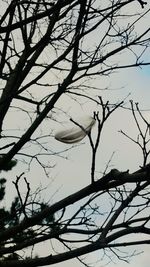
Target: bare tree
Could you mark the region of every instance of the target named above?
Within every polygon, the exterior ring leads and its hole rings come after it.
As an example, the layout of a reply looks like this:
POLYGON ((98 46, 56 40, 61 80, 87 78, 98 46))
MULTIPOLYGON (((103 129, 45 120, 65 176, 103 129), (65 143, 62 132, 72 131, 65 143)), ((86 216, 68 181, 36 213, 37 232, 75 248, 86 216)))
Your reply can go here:
POLYGON ((19 182, 23 177, 22 173, 16 180, 15 185, 18 196, 11 212, 5 213, 3 218, 4 224, 0 234, 0 253, 1 257, 0 266, 42 266, 62 262, 75 257, 84 264, 81 256, 97 250, 103 250, 105 255, 109 251, 120 259, 128 260, 119 251, 119 247, 146 244, 150 244, 149 211, 149 183, 150 167, 147 163, 149 154, 149 125, 137 105, 131 102, 131 110, 139 132, 136 140, 123 131, 121 132, 140 147, 143 154, 143 162, 141 168, 132 174, 127 171, 121 172, 116 169, 106 171, 96 181, 95 176, 97 151, 101 138, 101 133, 104 125, 111 115, 124 105, 123 101, 112 105, 104 102, 101 96, 94 97, 94 89, 100 89, 89 85, 91 80, 105 75, 109 75, 116 70, 142 66, 150 64, 144 60, 144 56, 150 44, 149 25, 139 29, 144 17, 149 13, 149 8, 143 0, 111 0, 107 1, 89 0, 59 0, 55 1, 45 0, 27 1, 13 0, 11 1, 3 1, 1 9, 2 14, 0 18, 0 47, 1 59, 0 70, 1 84, 0 117, 1 147, 0 170, 10 170, 16 159, 28 158, 29 165, 35 159, 46 172, 49 163, 41 161, 41 156, 49 156, 54 154, 49 140, 45 145, 43 141, 52 134, 51 130, 47 131, 42 125, 46 120, 49 130, 57 108, 58 100, 64 95, 78 99, 83 98, 96 102, 99 107, 99 113, 93 113, 97 126, 97 135, 94 141, 89 131, 88 136, 92 152, 91 175, 91 183, 79 191, 51 205, 37 202, 31 193, 30 185, 26 179, 27 192, 24 199, 20 192, 19 182), (32 248, 46 240, 55 240, 59 245, 57 254, 53 249, 53 244, 49 250, 47 257, 38 257, 22 258, 18 255, 20 250, 32 248), (127 235, 142 233, 148 236, 144 239, 138 238, 133 241, 127 239, 123 241, 127 235), (123 52, 130 55, 130 62, 124 64, 120 59, 123 52), (16 117, 17 111, 23 117, 22 121, 16 131, 16 117), (11 116, 13 127, 8 131, 7 117, 11 116), (107 200, 107 211, 99 204, 107 200), (72 214, 68 217, 70 205, 75 205, 72 214), (33 156, 31 152, 34 145, 39 149, 33 156), (145 124, 144 133, 139 121, 145 124), (31 146, 30 152, 26 144, 31 146))

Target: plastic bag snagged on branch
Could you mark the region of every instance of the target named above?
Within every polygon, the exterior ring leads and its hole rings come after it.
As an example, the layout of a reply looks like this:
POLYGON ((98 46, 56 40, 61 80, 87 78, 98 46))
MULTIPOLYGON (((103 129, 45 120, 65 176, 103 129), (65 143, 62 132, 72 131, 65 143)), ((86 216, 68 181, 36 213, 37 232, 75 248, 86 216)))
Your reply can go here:
POLYGON ((69 127, 64 130, 62 130, 58 131, 55 135, 55 139, 59 141, 64 143, 69 144, 75 143, 81 141, 90 131, 96 122, 94 118, 90 116, 86 116, 81 119, 77 121, 75 121, 71 119, 73 125, 69 127))

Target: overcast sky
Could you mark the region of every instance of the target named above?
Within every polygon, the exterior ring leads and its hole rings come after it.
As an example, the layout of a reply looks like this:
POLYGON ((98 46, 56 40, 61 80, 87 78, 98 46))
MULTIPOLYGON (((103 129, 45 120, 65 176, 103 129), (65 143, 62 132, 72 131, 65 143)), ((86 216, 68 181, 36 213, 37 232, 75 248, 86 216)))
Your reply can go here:
MULTIPOLYGON (((46 195, 49 200, 54 193, 52 201, 55 201, 64 197, 90 183, 90 163, 91 158, 89 142, 86 137, 82 142, 83 144, 74 148, 69 152, 64 154, 68 156, 68 160, 61 158, 55 158, 57 165, 51 172, 49 179, 44 176, 42 171, 36 166, 30 173, 26 175, 33 189, 37 187, 37 185, 47 186, 46 195)), ((121 129, 129 133, 134 136, 136 136, 136 128, 131 113, 127 110, 119 109, 109 120, 104 129, 103 138, 100 148, 98 157, 100 160, 97 170, 99 173, 103 171, 112 153, 115 152, 112 162, 112 168, 116 168, 124 171, 128 169, 132 172, 139 168, 142 157, 137 147, 118 132, 121 129)), ((143 113, 149 120, 150 116, 150 91, 149 87, 150 83, 150 67, 148 66, 143 68, 124 70, 112 75, 106 79, 102 80, 99 79, 95 81, 95 85, 101 88, 108 86, 112 90, 103 91, 99 90, 98 94, 103 96, 105 100, 109 100, 112 104, 127 97, 126 103, 129 108, 129 100, 132 99, 136 102, 139 102, 139 106, 144 110, 143 113)), ((59 106, 65 106, 69 116, 76 117, 86 115, 92 115, 93 111, 98 109, 98 107, 86 101, 82 107, 76 103, 73 107, 72 104, 68 98, 62 98, 59 103, 59 106)), ((149 250, 149 246, 142 246, 144 247, 130 248, 132 252, 137 248, 137 252, 144 251, 142 254, 132 258, 130 264, 134 267, 149 267, 150 261, 149 250)), ((9 194, 11 200, 16 190, 11 186, 12 189, 10 193, 9 186, 15 178, 17 172, 18 176, 24 169, 24 165, 20 163, 19 167, 15 168, 8 176, 9 177, 7 189, 7 195, 9 194)), ((91 263, 95 262, 94 267, 99 267, 104 266, 105 262, 98 261, 100 251, 92 254, 88 258, 91 263)), ((63 267, 68 267, 73 266, 78 267, 82 266, 80 262, 77 259, 65 262, 52 266, 63 267)), ((110 262, 108 266, 111 267, 125 267, 129 265, 114 258, 114 263, 110 262)), ((59 150, 67 149, 69 145, 62 144, 53 139, 52 145, 59 150)), ((39 249, 47 253, 44 245, 39 249)), ((57 130, 60 125, 54 124, 54 129, 57 130)), ((11 128, 11 120, 9 117, 9 124, 11 128)), ((123 59, 127 61, 126 54, 123 59)), ((68 119, 66 115, 66 123, 68 119)), ((147 57, 150 57, 147 52, 147 57)))

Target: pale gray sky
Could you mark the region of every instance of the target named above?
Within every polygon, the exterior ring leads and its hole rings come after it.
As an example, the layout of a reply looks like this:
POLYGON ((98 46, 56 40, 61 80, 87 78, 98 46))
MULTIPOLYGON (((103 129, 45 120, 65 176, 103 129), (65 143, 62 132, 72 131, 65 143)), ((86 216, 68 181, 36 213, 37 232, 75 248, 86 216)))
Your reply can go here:
MULTIPOLYGON (((73 149, 65 154, 68 156, 68 160, 55 157, 54 160, 50 156, 50 161, 56 161, 57 164, 50 174, 50 179, 46 178, 37 165, 32 170, 30 173, 26 173, 26 176, 31 184, 33 191, 37 186, 48 187, 44 194, 48 200, 54 194, 52 201, 55 201, 64 197, 87 185, 90 181, 90 162, 91 156, 89 144, 87 138, 85 138, 82 145, 73 149)), ((121 129, 129 133, 134 136, 136 135, 136 129, 131 115, 129 111, 119 109, 109 120, 104 129, 103 137, 103 141, 100 147, 99 154, 100 163, 96 170, 99 172, 103 171, 113 151, 116 151, 112 163, 114 169, 125 170, 130 169, 131 172, 137 169, 141 163, 141 155, 135 145, 128 140, 118 132, 121 129)), ((150 83, 150 67, 146 67, 141 69, 130 69, 121 71, 108 77, 96 79, 93 85, 103 89, 107 86, 113 90, 101 91, 97 92, 97 94, 101 95, 112 103, 125 98, 130 93, 131 95, 126 100, 127 106, 129 106, 129 100, 132 99, 136 102, 139 102, 141 108, 146 110, 143 113, 149 120, 150 116, 150 91, 149 87, 150 83)), ((62 97, 58 103, 58 107, 62 108, 71 116, 80 116, 85 114, 92 115, 93 110, 97 110, 97 107, 86 101, 82 107, 77 104, 73 105, 69 98, 62 97)), ((138 250, 136 251, 145 251, 141 254, 132 258, 130 264, 134 267, 149 267, 149 246, 141 246, 143 247, 130 248, 130 251, 138 250)), ((20 163, 8 176, 7 195, 9 195, 11 200, 15 193, 15 189, 12 185, 12 180, 24 170, 24 164, 20 163), (10 193, 10 185, 12 189, 10 193)), ((88 261, 95 262, 94 267, 103 267, 106 262, 97 261, 99 258, 100 252, 98 251, 88 256, 88 261)), ((57 267, 68 267, 73 266, 78 267, 83 266, 76 259, 52 266, 57 267)), ((62 150, 68 148, 68 145, 62 144, 51 138, 50 140, 53 149, 62 150)), ((111 267, 125 267, 129 265, 116 259, 107 266, 111 267)), ((11 115, 6 122, 9 126, 9 128, 14 127, 13 114, 11 115)), ((16 127, 20 127, 21 120, 28 125, 28 120, 18 117, 16 121, 16 127)), ((138 24, 138 30, 143 30, 143 26, 144 28, 148 21, 144 18, 144 24, 138 24)), ((47 253, 46 245, 43 244, 39 251, 47 253)), ((128 62, 129 58, 125 55, 122 55, 122 62, 128 62)), ((60 127, 55 123, 53 123, 54 130, 60 127)), ((67 121, 69 117, 65 116, 62 118, 67 121)), ((146 56, 149 57, 149 51, 146 56)), ((43 126, 46 127, 46 122, 43 126)))

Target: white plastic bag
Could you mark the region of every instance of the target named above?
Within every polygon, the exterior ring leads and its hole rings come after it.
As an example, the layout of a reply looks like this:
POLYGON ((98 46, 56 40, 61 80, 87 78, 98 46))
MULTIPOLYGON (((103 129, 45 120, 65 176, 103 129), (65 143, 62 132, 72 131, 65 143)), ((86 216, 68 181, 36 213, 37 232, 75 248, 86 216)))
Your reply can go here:
POLYGON ((69 144, 75 143, 81 141, 90 131, 94 125, 95 123, 95 119, 90 116, 85 116, 79 119, 74 120, 75 123, 72 122, 72 126, 69 127, 65 129, 61 130, 58 131, 55 135, 55 139, 59 141, 64 143, 69 144))

